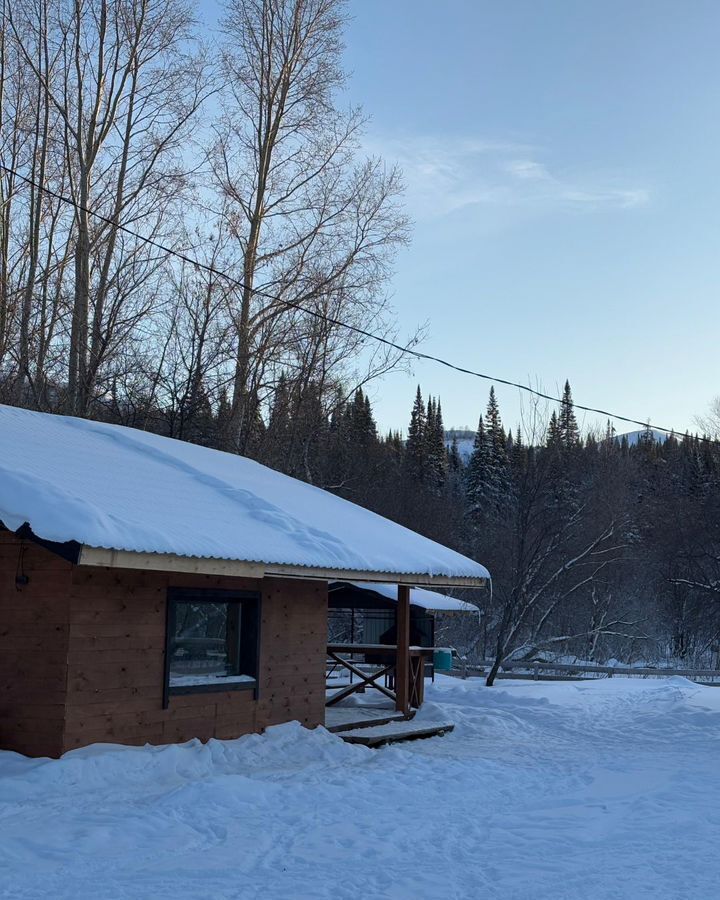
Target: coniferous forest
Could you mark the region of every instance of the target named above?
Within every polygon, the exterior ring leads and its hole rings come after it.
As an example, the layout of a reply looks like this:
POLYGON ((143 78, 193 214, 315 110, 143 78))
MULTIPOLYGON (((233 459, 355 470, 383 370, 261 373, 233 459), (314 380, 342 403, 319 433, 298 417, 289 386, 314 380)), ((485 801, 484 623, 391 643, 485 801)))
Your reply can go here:
POLYGON ((328 416, 312 391, 306 399, 283 378, 258 450, 258 459, 294 476, 308 480, 485 562, 494 577, 492 595, 470 597, 482 607, 481 627, 448 619, 445 633, 470 660, 569 656, 601 663, 612 659, 653 664, 670 659, 685 666, 715 666, 720 642, 720 446, 710 438, 687 434, 662 436, 649 429, 619 437, 609 423, 603 433, 580 434, 568 383, 559 408, 550 412, 535 406, 520 427, 506 428, 493 387, 473 438, 444 430, 440 399, 417 391, 404 433, 378 434, 369 399, 360 388, 328 416))
POLYGON ((473 438, 445 432, 440 399, 417 391, 404 433, 378 434, 368 397, 360 390, 326 417, 311 395, 308 405, 283 382, 269 422, 260 459, 293 475, 309 480, 484 562, 493 574, 493 596, 470 597, 482 607, 481 628, 448 621, 446 634, 470 660, 569 656, 600 663, 613 659, 653 664, 670 659, 684 666, 716 666, 720 639, 720 446, 710 438, 687 434, 662 436, 648 428, 625 437, 617 435, 609 423, 603 433, 580 434, 568 383, 558 410, 534 407, 521 426, 505 426, 493 387, 473 438))
POLYGON ((515 429, 505 426, 493 387, 473 437, 445 431, 440 399, 417 391, 404 433, 378 434, 369 399, 361 389, 326 417, 311 392, 308 404, 282 380, 258 458, 294 476, 307 479, 484 562, 493 573, 493 594, 473 599, 482 607, 481 630, 453 621, 446 624, 447 634, 470 659, 534 658, 566 655, 589 661, 658 662, 671 659, 685 666, 716 666, 720 641, 720 447, 712 438, 688 434, 663 436, 649 428, 620 437, 609 423, 601 433, 580 434, 568 382, 557 410, 534 406, 515 429))

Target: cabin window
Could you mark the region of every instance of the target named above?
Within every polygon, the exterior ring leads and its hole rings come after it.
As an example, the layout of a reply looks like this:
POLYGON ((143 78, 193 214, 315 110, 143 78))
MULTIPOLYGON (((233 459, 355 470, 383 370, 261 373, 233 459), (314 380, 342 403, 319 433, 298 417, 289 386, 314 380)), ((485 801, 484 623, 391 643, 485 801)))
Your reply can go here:
POLYGON ((247 592, 171 589, 168 594, 165 688, 165 707, 169 695, 201 692, 257 689, 259 621, 259 594, 247 592))

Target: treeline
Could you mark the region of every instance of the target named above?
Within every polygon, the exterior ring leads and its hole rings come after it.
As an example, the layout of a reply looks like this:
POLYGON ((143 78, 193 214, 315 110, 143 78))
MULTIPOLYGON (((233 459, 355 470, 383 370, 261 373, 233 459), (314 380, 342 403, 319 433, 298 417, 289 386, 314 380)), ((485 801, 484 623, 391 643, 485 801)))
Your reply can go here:
POLYGON ((493 592, 482 598, 481 626, 456 619, 445 622, 445 636, 474 659, 568 655, 601 663, 613 658, 626 662, 674 660, 685 665, 716 665, 720 641, 720 449, 716 441, 689 434, 661 439, 649 428, 630 436, 617 436, 609 423, 603 433, 580 434, 568 383, 558 410, 531 409, 522 427, 506 430, 493 388, 469 450, 446 436, 439 397, 424 399, 418 387, 404 438, 397 432, 379 435, 368 397, 360 389, 344 401, 340 396, 328 414, 315 389, 305 393, 283 377, 257 455, 261 461, 330 490, 484 562, 493 573, 493 592))

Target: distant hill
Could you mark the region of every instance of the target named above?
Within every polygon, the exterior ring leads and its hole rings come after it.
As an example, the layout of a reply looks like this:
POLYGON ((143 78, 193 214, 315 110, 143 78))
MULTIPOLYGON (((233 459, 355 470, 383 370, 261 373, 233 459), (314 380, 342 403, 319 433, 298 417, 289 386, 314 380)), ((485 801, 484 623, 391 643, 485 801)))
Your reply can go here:
MULTIPOLYGON (((461 457, 466 463, 472 453, 475 436, 474 431, 467 429, 451 429, 446 431, 446 444, 449 449, 454 438, 457 440, 458 450, 461 457)), ((644 429, 616 435, 615 439, 619 444, 625 437, 630 446, 636 446, 644 433, 644 429)), ((669 435, 663 431, 652 430, 653 440, 658 443, 664 443, 667 439, 669 435)))
MULTIPOLYGON (((634 446, 638 444, 645 432, 644 429, 617 435, 615 436, 616 441, 621 442, 623 438, 626 438, 629 445, 634 446)), ((654 442, 659 443, 663 443, 667 440, 669 436, 667 433, 651 429, 654 442)))
POLYGON ((446 431, 446 444, 449 449, 454 437, 457 441, 459 456, 466 462, 472 453, 475 436, 475 432, 468 429, 451 429, 446 431))

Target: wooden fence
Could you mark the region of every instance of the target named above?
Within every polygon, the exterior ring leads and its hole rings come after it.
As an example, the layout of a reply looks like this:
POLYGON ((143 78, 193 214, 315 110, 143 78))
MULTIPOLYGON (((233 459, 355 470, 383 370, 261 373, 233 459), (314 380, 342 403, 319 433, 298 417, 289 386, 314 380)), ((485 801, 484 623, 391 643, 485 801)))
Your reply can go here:
MULTIPOLYGON (((586 680, 605 677, 609 678, 617 675, 646 678, 651 677, 656 678, 680 676, 699 683, 720 685, 720 671, 712 669, 684 669, 647 667, 643 668, 630 667, 519 661, 508 661, 503 663, 497 676, 498 679, 563 680, 561 681, 586 680)), ((456 660, 451 674, 457 677, 477 676, 487 674, 494 663, 488 662, 472 665, 464 665, 460 660, 456 660)))

